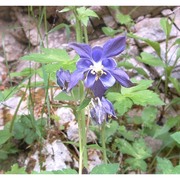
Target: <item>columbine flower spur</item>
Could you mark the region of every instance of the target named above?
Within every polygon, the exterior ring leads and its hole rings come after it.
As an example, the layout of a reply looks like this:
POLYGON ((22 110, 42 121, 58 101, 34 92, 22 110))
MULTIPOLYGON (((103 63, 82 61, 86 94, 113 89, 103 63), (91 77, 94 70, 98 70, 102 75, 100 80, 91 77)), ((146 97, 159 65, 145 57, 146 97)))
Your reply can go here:
POLYGON ((121 36, 116 38, 108 40, 103 46, 104 47, 96 46, 92 48, 89 45, 85 44, 75 43, 71 43, 69 46, 75 50, 80 57, 76 65, 77 69, 72 73, 71 78, 68 89, 69 90, 76 86, 79 81, 84 79, 85 87, 91 89, 96 97, 100 97, 101 98, 104 94, 104 93, 109 87, 113 86, 116 81, 118 81, 121 85, 125 87, 129 87, 133 86, 133 84, 130 80, 127 74, 121 69, 117 67, 117 63, 116 62, 112 57, 113 57, 119 54, 123 51, 124 51, 126 44, 126 40, 125 36, 121 36))
POLYGON ((104 121, 108 121, 109 116, 110 117, 114 117, 114 118, 116 117, 114 109, 112 103, 108 100, 103 97, 102 96, 101 100, 97 97, 96 99, 91 101, 92 107, 90 110, 90 114, 93 121, 98 124, 102 124, 104 121))

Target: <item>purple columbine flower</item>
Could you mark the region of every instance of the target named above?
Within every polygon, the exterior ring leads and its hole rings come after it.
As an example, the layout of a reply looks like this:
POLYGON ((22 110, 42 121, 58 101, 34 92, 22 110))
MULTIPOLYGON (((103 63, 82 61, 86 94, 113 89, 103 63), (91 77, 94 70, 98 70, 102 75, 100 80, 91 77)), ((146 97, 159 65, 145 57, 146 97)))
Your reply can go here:
POLYGON ((71 78, 71 75, 69 71, 68 70, 66 71, 62 69, 58 70, 56 73, 57 83, 63 91, 67 91, 68 86, 71 78))
POLYGON ((85 87, 91 89, 96 97, 100 97, 101 98, 104 94, 104 93, 109 87, 113 86, 116 81, 118 81, 121 85, 125 87, 129 87, 133 86, 133 84, 130 80, 128 75, 121 69, 117 67, 117 63, 116 62, 112 57, 117 55, 124 51, 126 44, 126 40, 125 36, 121 36, 116 38, 108 40, 103 46, 104 47, 96 46, 92 48, 89 45, 85 44, 75 43, 71 43, 69 46, 75 50, 80 57, 76 65, 77 69, 72 73, 71 80, 69 84, 68 90, 72 89, 79 81, 84 79, 85 77, 85 87))
POLYGON ((110 117, 114 117, 114 118, 116 117, 114 109, 112 103, 108 100, 103 97, 102 96, 101 100, 98 98, 95 99, 95 101, 91 101, 92 107, 90 111, 90 113, 92 120, 98 124, 102 124, 104 121, 108 121, 109 116, 110 117))

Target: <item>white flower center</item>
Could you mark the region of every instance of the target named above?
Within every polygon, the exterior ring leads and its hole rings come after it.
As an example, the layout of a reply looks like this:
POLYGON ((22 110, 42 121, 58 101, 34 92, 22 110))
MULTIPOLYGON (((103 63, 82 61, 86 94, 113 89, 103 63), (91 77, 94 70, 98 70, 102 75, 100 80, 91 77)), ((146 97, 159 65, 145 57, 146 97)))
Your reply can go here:
POLYGON ((104 66, 103 66, 101 62, 99 63, 94 63, 94 64, 90 66, 91 70, 91 73, 95 75, 96 73, 96 80, 98 80, 101 75, 102 77, 102 75, 107 73, 103 71, 104 66))

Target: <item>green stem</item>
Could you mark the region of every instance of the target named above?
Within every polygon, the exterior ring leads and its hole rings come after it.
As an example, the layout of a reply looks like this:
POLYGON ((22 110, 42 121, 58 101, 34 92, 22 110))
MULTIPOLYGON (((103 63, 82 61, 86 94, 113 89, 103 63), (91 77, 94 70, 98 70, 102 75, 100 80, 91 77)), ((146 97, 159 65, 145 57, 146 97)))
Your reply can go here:
POLYGON ((83 26, 84 30, 85 43, 88 44, 88 40, 87 27, 85 26, 83 26))
POLYGON ((105 164, 107 164, 107 159, 106 148, 105 135, 106 122, 104 121, 101 127, 101 140, 103 151, 103 159, 105 164))
POLYGON ((83 41, 82 38, 83 40, 82 35, 82 31, 81 26, 82 28, 81 23, 78 17, 78 14, 75 8, 73 11, 75 17, 76 23, 75 27, 76 31, 76 41, 80 43, 84 42, 83 41))
POLYGON ((11 122, 10 129, 11 134, 12 133, 14 125, 14 121, 15 122, 18 111, 22 102, 25 97, 26 93, 28 89, 28 85, 27 85, 24 93, 19 102, 14 114, 13 118, 11 122))
POLYGON ((80 151, 79 156, 79 174, 82 174, 82 170, 84 166, 86 169, 88 166, 87 150, 86 143, 87 145, 86 134, 86 127, 85 118, 85 114, 84 110, 80 110, 82 111, 79 111, 77 115, 78 121, 79 137, 79 153, 80 151))
POLYGON ((165 50, 166 48, 165 57, 165 65, 166 63, 165 72, 165 92, 164 101, 165 103, 168 91, 168 68, 167 70, 168 66, 168 37, 166 37, 166 45, 165 50))

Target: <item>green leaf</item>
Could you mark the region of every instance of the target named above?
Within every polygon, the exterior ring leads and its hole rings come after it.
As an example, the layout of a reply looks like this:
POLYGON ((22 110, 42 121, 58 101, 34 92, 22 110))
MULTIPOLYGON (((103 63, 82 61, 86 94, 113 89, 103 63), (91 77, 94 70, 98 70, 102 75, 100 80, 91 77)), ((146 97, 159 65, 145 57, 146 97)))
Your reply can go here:
POLYGON ((30 76, 31 74, 31 77, 34 73, 36 71, 32 68, 25 68, 20 72, 11 72, 10 75, 12 77, 14 77, 21 76, 19 77, 24 76, 30 76))
POLYGON ((78 108, 77 107, 77 111, 79 111, 83 109, 87 106, 88 106, 91 100, 90 98, 85 98, 78 108))
POLYGON ((144 172, 146 172, 147 168, 147 164, 144 160, 140 159, 132 158, 128 158, 124 161, 127 163, 128 163, 133 170, 138 170, 139 169, 143 171, 144 172))
POLYGON ((135 92, 145 90, 152 85, 153 81, 151 80, 141 80, 137 85, 130 88, 128 88, 122 87, 121 90, 122 94, 126 94, 135 92))
POLYGON ((89 17, 85 16, 83 17, 80 18, 80 19, 83 25, 84 24, 87 28, 89 17))
POLYGON ((57 31, 62 28, 65 28, 66 30, 66 39, 68 40, 70 36, 71 30, 70 32, 70 27, 66 24, 62 23, 58 25, 51 29, 48 33, 49 34, 53 32, 57 31))
POLYGON ((178 132, 176 132, 171 135, 172 138, 179 144, 180 144, 180 131, 178 132))
POLYGON ((77 8, 77 11, 79 16, 78 16, 80 21, 87 27, 88 21, 90 16, 91 17, 98 17, 98 16, 93 10, 83 7, 79 7, 81 8, 77 8))
POLYGON ((116 142, 118 148, 119 146, 120 152, 124 153, 122 154, 127 154, 131 156, 132 156, 137 159, 145 159, 149 157, 151 157, 151 152, 150 148, 147 147, 143 139, 139 139, 134 142, 132 146, 130 143, 123 139, 117 139, 115 140, 116 142))
POLYGON ((160 58, 158 58, 151 54, 149 53, 143 52, 139 55, 141 55, 141 57, 137 57, 138 60, 143 63, 147 64, 151 66, 158 66, 165 67, 164 63, 163 62, 160 58))
POLYGON ((121 96, 121 98, 117 99, 119 100, 115 102, 114 105, 115 110, 117 110, 118 114, 121 116, 125 113, 132 107, 133 103, 130 99, 125 97, 121 96))
POLYGON ((169 159, 157 157, 157 167, 159 172, 165 174, 171 174, 172 172, 173 166, 171 162, 172 161, 167 160, 169 159))
POLYGON ((106 126, 105 133, 105 140, 107 144, 108 142, 108 138, 113 135, 114 135, 118 128, 118 123, 116 121, 112 121, 112 122, 107 125, 109 126, 106 126))
POLYGON ((176 39, 177 40, 173 43, 176 44, 180 45, 180 38, 176 39))
POLYGON ((126 139, 130 141, 134 141, 135 137, 134 133, 132 132, 134 131, 127 130, 125 126, 119 126, 118 132, 126 139))
POLYGON ((0 102, 2 102, 12 97, 19 89, 16 87, 18 86, 7 89, 3 90, 5 91, 0 91, 0 102))
POLYGON ((79 7, 81 8, 77 8, 78 15, 79 14, 82 18, 83 16, 90 17, 98 17, 98 16, 93 10, 83 7, 79 7))
POLYGON ((8 129, 3 129, 5 130, 0 130, 0 145, 1 145, 7 142, 12 136, 12 135, 9 131, 8 129))
POLYGON ((174 78, 170 77, 169 78, 169 79, 178 93, 180 94, 180 84, 178 80, 174 78))
POLYGON ((157 112, 158 112, 156 107, 150 107, 152 106, 148 107, 145 107, 142 113, 143 125, 146 127, 152 128, 154 124, 155 118, 156 120, 157 112))
POLYGON ((73 97, 64 92, 60 92, 54 99, 60 101, 73 101, 73 97))
POLYGON ((27 174, 27 172, 26 172, 24 167, 20 168, 19 168, 18 164, 13 164, 15 165, 11 166, 11 170, 6 172, 5 174, 27 174))
POLYGON ((90 173, 91 174, 116 174, 118 170, 119 166, 119 164, 117 163, 113 163, 115 164, 102 164, 95 167, 94 167, 90 173))
POLYGON ((136 153, 131 144, 127 141, 123 139, 117 139, 115 140, 117 147, 119 147, 121 153, 130 155, 131 156, 135 157, 136 155, 136 153))
POLYGON ((133 147, 136 152, 136 155, 134 157, 137 159, 145 159, 149 157, 151 157, 151 149, 148 147, 147 146, 145 143, 144 139, 140 138, 141 139, 137 139, 133 144, 133 147))
POLYGON ((161 129, 157 129, 155 133, 153 138, 156 138, 162 135, 167 133, 170 129, 177 125, 177 124, 179 121, 180 116, 175 116, 177 117, 172 117, 168 118, 164 125, 161 129))
POLYGON ((172 174, 180 174, 180 165, 176 165, 178 166, 174 167, 173 171, 172 169, 172 174))
POLYGON ((159 105, 163 105, 164 103, 158 96, 157 94, 152 91, 148 90, 141 90, 143 91, 139 91, 129 94, 125 94, 125 96, 131 99, 134 103, 135 104, 143 106, 150 105, 154 105, 158 106, 159 105))
POLYGON ((166 37, 168 40, 171 32, 172 27, 172 23, 170 23, 168 22, 168 18, 163 18, 160 20, 160 24, 162 28, 166 35, 166 37))
POLYGON ((41 63, 46 63, 61 62, 65 62, 70 60, 70 58, 68 54, 65 50, 59 49, 53 49, 47 48, 43 48, 42 51, 42 53, 37 54, 39 53, 33 54, 34 53, 21 57, 23 58, 19 58, 22 60, 26 60, 33 61, 41 63))
POLYGON ((0 149, 0 160, 4 160, 8 158, 8 152, 0 149))
POLYGON ((119 20, 120 24, 128 25, 129 24, 133 22, 132 17, 131 19, 130 15, 125 15, 121 13, 117 15, 117 19, 119 20))
POLYGON ((116 33, 120 32, 120 30, 115 30, 109 27, 102 27, 102 30, 105 35, 113 37, 116 33))

